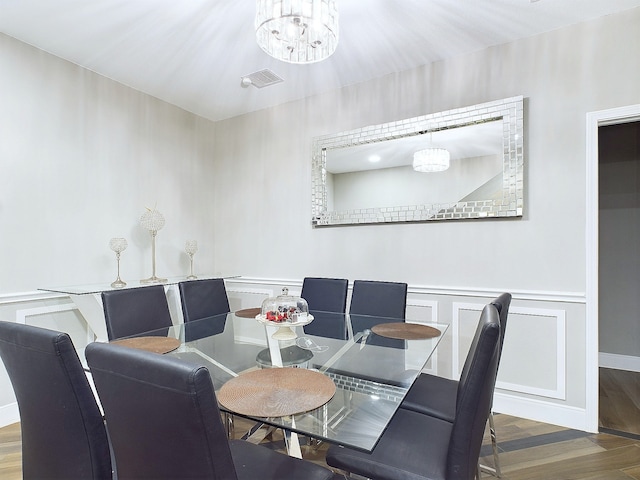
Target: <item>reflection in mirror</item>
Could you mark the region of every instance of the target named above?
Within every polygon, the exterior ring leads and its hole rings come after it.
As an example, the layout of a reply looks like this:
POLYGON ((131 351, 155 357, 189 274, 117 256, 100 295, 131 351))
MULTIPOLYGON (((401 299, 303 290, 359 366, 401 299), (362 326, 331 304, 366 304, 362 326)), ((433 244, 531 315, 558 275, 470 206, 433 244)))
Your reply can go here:
POLYGON ((314 139, 313 174, 313 226, 345 224, 403 222, 450 219, 522 216, 523 127, 522 96, 499 101, 336 134, 314 139), (438 147, 447 150, 450 156, 449 169, 436 173, 424 173, 415 171, 412 165, 415 151, 438 147))
POLYGON ((502 193, 502 121, 494 121, 380 142, 328 150, 326 156, 327 185, 332 185, 332 194, 329 198, 328 209, 338 211, 369 208, 380 208, 389 206, 448 203, 489 198, 502 193), (429 174, 415 171, 412 166, 414 152, 433 147, 446 149, 450 155, 450 166, 446 171, 429 174))

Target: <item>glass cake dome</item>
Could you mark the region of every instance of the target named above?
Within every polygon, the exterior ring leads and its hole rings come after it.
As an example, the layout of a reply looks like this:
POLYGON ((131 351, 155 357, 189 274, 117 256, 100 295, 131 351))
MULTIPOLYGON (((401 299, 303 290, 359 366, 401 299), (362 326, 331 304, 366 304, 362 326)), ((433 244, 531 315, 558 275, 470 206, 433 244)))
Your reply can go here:
POLYGON ((261 309, 261 316, 263 320, 278 323, 301 323, 307 321, 309 314, 308 304, 303 298, 294 296, 288 294, 288 288, 284 287, 282 290, 282 294, 276 297, 270 297, 263 301, 261 309))

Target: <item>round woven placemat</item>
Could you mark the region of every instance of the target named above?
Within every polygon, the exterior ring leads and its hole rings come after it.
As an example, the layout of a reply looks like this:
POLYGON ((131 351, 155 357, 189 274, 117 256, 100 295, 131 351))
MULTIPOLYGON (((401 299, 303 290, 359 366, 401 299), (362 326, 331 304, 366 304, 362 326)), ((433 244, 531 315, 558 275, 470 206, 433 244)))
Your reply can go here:
POLYGON ((427 339, 437 337, 441 334, 440 330, 426 325, 399 322, 397 323, 389 323, 377 325, 371 328, 371 331, 378 335, 389 338, 405 340, 410 340, 427 339))
POLYGON ((180 346, 180 340, 173 338, 154 336, 146 336, 144 337, 138 337, 116 340, 109 342, 111 343, 161 354, 171 352, 180 346))
POLYGON ((262 308, 259 307, 255 308, 250 308, 239 310, 233 313, 238 317, 255 319, 257 315, 261 314, 261 309, 262 308))
POLYGON ((335 395, 336 386, 330 378, 318 372, 299 368, 269 368, 244 373, 232 379, 223 385, 217 396, 219 403, 228 409, 239 414, 263 417, 279 417, 298 414, 318 408, 328 402, 335 395))

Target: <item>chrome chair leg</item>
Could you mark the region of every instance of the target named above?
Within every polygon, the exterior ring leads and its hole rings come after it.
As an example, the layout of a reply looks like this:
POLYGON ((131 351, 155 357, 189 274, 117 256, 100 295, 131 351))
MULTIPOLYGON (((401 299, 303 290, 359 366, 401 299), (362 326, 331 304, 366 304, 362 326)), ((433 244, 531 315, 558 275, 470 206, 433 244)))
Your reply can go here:
POLYGON ((494 476, 497 478, 501 478, 501 470, 499 457, 499 453, 495 428, 494 421, 494 417, 492 412, 490 412, 488 420, 489 425, 489 429, 492 447, 494 462, 494 468, 487 466, 483 465, 479 465, 479 469, 494 476))
POLYGON ((234 431, 234 417, 231 413, 223 412, 223 422, 226 428, 227 437, 231 439, 233 437, 234 431))

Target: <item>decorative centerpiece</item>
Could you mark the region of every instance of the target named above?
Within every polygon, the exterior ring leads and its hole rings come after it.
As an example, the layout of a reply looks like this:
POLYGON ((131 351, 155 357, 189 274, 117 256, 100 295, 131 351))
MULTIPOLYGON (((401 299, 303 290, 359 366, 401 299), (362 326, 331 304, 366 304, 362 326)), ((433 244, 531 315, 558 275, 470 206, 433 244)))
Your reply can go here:
POLYGON ((276 297, 270 297, 263 301, 260 314, 256 316, 256 319, 263 324, 278 327, 278 329, 272 336, 273 339, 280 340, 291 340, 296 338, 297 334, 293 331, 292 327, 308 325, 313 320, 313 316, 309 314, 308 305, 304 298, 292 296, 288 294, 288 290, 286 287, 282 289, 282 294, 276 297))
POLYGON ((187 279, 197 279, 197 275, 194 275, 193 266, 193 255, 197 252, 198 248, 197 241, 195 240, 187 240, 185 246, 185 252, 189 255, 190 259, 190 275, 187 276, 187 279))
POLYGON ((117 277, 115 281, 111 283, 111 287, 116 288, 121 288, 126 286, 126 282, 122 281, 120 277, 120 257, 122 252, 127 248, 128 244, 126 238, 112 238, 109 243, 110 249, 116 253, 117 267, 117 277))
POLYGON ((140 283, 144 284, 157 283, 162 283, 168 280, 165 278, 160 278, 156 276, 156 258, 155 254, 156 238, 157 232, 164 227, 165 223, 164 216, 158 211, 154 208, 154 209, 147 208, 147 212, 142 215, 140 219, 140 225, 151 233, 152 241, 152 276, 149 278, 141 280, 140 283))

